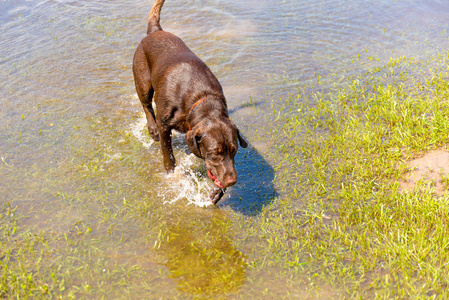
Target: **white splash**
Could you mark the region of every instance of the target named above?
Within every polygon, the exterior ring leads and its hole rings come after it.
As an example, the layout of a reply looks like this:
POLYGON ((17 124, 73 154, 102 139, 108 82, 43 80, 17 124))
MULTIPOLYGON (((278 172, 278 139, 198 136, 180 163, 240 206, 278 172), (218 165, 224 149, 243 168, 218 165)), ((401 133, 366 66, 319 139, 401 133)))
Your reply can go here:
POLYGON ((131 125, 130 128, 130 133, 140 141, 145 148, 150 148, 151 146, 154 142, 154 140, 146 134, 147 128, 147 121, 144 113, 141 113, 137 122, 131 125))
POLYGON ((205 207, 212 204, 209 198, 209 192, 212 188, 211 183, 207 176, 204 176, 204 167, 198 166, 198 159, 192 154, 188 155, 178 155, 178 165, 172 174, 164 174, 164 178, 167 184, 166 190, 159 193, 159 196, 164 199, 164 203, 173 203, 182 199, 186 199, 189 203, 201 207, 205 207))
MULTIPOLYGON (((203 162, 193 154, 187 155, 184 135, 178 132, 173 131, 172 136, 172 142, 176 158, 177 166, 172 174, 160 173, 154 178, 155 182, 159 189, 158 196, 162 199, 163 203, 174 203, 180 200, 186 199, 188 203, 201 207, 205 207, 212 204, 209 198, 209 193, 212 188, 213 183, 209 179, 206 174, 203 162)), ((144 113, 140 114, 138 121, 130 126, 130 132, 144 147, 148 149, 152 146, 154 142, 152 138, 148 136, 146 124, 147 122, 144 113)))

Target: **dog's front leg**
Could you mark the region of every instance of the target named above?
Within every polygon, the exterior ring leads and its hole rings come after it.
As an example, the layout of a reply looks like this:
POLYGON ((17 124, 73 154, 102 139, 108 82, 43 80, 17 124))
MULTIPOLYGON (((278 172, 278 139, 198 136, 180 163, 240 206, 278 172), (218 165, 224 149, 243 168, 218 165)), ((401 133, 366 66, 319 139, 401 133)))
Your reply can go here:
POLYGON ((163 156, 164 166, 167 172, 170 173, 174 171, 175 167, 175 160, 172 147, 171 133, 171 129, 163 126, 160 126, 159 128, 161 147, 162 152, 163 156))

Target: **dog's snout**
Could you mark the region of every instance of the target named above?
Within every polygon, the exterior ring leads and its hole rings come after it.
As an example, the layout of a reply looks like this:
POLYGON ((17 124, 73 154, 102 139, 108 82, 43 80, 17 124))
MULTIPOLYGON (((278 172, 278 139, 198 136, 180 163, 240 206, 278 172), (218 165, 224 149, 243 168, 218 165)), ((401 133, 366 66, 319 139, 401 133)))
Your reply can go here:
POLYGON ((225 178, 225 182, 224 182, 227 187, 235 185, 237 181, 237 177, 235 176, 228 176, 225 178))

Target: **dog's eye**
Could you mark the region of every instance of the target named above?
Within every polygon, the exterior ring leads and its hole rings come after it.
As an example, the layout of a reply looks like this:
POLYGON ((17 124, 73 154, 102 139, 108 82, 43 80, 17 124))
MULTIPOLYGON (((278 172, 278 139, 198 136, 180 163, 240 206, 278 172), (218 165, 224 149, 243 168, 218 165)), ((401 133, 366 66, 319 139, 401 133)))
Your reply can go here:
POLYGON ((223 158, 222 156, 217 153, 211 153, 210 155, 210 159, 215 162, 220 162, 223 158))

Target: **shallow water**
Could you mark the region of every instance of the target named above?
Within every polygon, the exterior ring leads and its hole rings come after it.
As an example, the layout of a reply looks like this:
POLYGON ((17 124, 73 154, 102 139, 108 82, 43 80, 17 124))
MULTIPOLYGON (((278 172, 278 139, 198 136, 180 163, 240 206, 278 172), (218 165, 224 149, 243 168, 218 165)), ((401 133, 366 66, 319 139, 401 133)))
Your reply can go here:
MULTIPOLYGON (((0 157, 0 203, 16 207, 22 226, 75 237, 78 230, 91 232, 89 240, 82 240, 73 247, 87 249, 95 244, 99 251, 98 257, 108 257, 109 264, 136 265, 158 279, 157 292, 135 287, 134 294, 169 295, 175 287, 183 293, 198 294, 201 289, 205 294, 237 292, 241 288, 251 295, 252 286, 246 279, 248 270, 244 260, 246 247, 257 247, 257 241, 249 241, 236 247, 232 239, 240 233, 229 224, 235 215, 251 218, 282 195, 275 189, 276 161, 268 159, 269 145, 263 137, 272 135, 264 129, 272 114, 271 105, 280 98, 295 95, 301 86, 315 84, 317 77, 335 74, 328 81, 334 85, 350 74, 359 74, 367 68, 397 56, 426 57, 446 48, 449 7, 444 1, 344 1, 340 0, 312 1, 167 1, 162 12, 162 28, 179 36, 207 63, 222 83, 233 119, 251 146, 240 150, 235 160, 240 182, 229 190, 217 209, 208 204, 207 196, 212 184, 207 178, 201 161, 187 154, 183 135, 175 135, 175 155, 180 166, 174 175, 166 175, 162 166, 159 145, 148 138, 140 105, 135 94, 131 65, 135 47, 146 33, 146 22, 151 4, 147 1, 79 1, 49 0, 37 1, 8 0, 0 2, 0 157), (211 281, 197 275, 224 276, 230 269, 234 280, 211 281), (169 232, 174 238, 158 247, 159 232, 169 232), (210 257, 195 248, 195 243, 201 249, 213 249, 219 256, 210 257), (217 264, 200 263, 216 260, 217 264)), ((134 278, 129 285, 138 286, 139 278, 134 278)), ((82 279, 74 276, 74 284, 82 279)))

